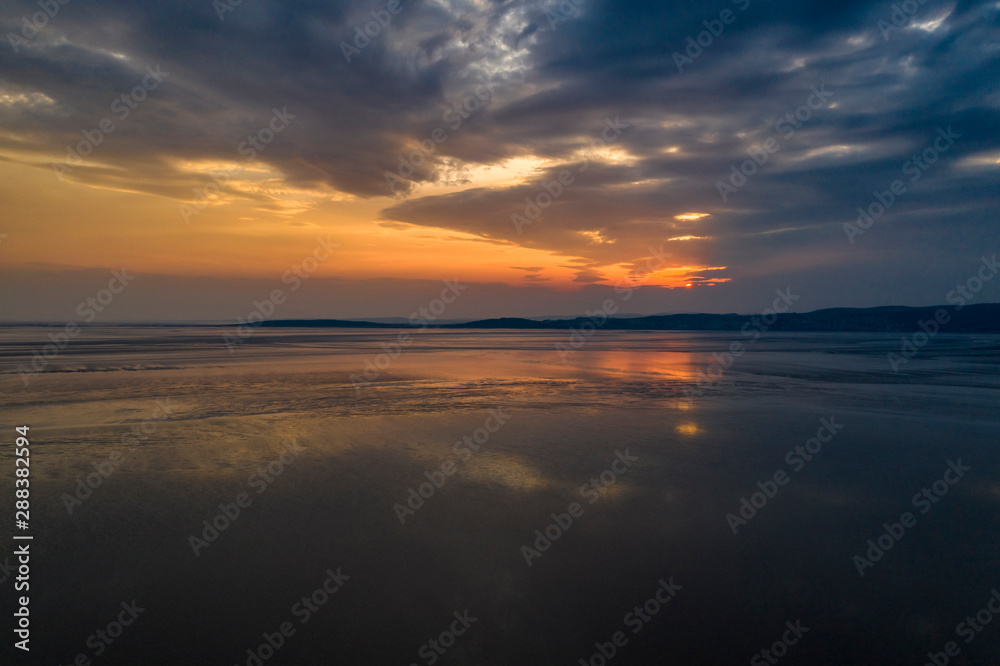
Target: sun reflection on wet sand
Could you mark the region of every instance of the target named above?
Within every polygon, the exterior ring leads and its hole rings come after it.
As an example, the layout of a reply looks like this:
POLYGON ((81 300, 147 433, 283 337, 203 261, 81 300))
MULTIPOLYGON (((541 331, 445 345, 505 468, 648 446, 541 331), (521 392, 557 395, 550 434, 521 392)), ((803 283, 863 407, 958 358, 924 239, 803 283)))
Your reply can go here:
POLYGON ((463 476, 468 479, 479 483, 492 483, 499 484, 518 491, 531 491, 554 487, 558 484, 553 480, 548 478, 537 469, 513 456, 501 453, 484 453, 473 458, 467 464, 467 469, 463 472, 463 476))
POLYGON ((674 429, 679 433, 686 436, 694 436, 704 432, 704 430, 696 423, 690 422, 679 423, 674 429))

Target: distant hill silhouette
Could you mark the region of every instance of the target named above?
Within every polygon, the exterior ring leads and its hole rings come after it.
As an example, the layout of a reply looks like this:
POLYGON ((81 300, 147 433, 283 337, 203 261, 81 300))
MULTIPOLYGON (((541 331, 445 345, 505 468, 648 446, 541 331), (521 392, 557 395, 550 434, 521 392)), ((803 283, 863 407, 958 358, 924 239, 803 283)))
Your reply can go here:
MULTIPOLYGON (((937 311, 942 309, 951 319, 940 327, 941 333, 1000 333, 1000 303, 966 305, 958 312, 954 306, 907 307, 887 306, 871 308, 833 308, 804 313, 778 313, 776 321, 767 326, 767 331, 806 332, 910 332, 918 330, 920 321, 933 320, 937 311)), ((736 331, 761 315, 715 314, 675 314, 622 318, 609 317, 602 323, 589 317, 541 320, 521 318, 498 318, 439 325, 429 324, 429 328, 448 329, 563 329, 578 328, 585 324, 594 325, 603 330, 665 330, 736 331)), ((261 326, 269 327, 348 328, 423 328, 423 325, 414 325, 329 319, 264 321, 261 326)))

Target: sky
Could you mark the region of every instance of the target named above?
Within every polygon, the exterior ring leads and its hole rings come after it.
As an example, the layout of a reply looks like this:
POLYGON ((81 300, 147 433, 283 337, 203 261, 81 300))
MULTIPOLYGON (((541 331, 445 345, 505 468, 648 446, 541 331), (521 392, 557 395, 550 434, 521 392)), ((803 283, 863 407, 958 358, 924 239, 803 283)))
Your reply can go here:
MULTIPOLYGON (((271 317, 404 318, 459 283, 441 318, 580 315, 612 300, 618 313, 759 312, 786 288, 798 296, 795 309, 939 304, 997 251, 1000 168, 1000 2, 808 2, 745 0, 703 3, 586 0, 194 1, 45 0, 3 3, 0 22, 0 321, 82 321, 86 298, 104 299, 95 321, 227 320, 261 310, 278 289, 271 317)), ((1000 301, 1000 289, 990 283, 978 298, 1000 301)))

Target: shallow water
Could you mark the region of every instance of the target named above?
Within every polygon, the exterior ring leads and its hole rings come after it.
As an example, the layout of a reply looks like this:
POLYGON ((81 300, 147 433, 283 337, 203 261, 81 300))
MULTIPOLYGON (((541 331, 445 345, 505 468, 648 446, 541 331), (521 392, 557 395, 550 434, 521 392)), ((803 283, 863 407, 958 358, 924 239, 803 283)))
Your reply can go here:
MULTIPOLYGON (((807 628, 782 661, 801 664, 922 664, 952 640, 960 651, 951 664, 991 664, 1000 662, 1000 622, 985 625, 968 644, 955 627, 984 607, 1000 581, 999 336, 941 335, 896 373, 885 356, 901 347, 898 334, 774 334, 753 342, 738 334, 689 332, 600 332, 569 353, 569 332, 420 331, 391 358, 403 332, 392 330, 259 330, 230 353, 222 339, 232 328, 120 327, 85 330, 25 384, 18 373, 55 328, 4 327, 0 329, 2 509, 12 515, 14 426, 30 425, 32 464, 31 659, 68 665, 81 652, 98 664, 240 664, 286 621, 295 630, 264 664, 430 664, 557 664, 602 663, 597 642, 615 664, 745 664, 788 634, 786 621, 807 628), (856 559, 906 511, 916 523, 860 576, 856 559), (196 555, 190 539, 242 492, 250 504, 196 555), (133 599, 145 611, 98 655, 94 636, 133 599), (338 570, 350 578, 303 622, 302 600, 338 570), (728 518, 760 483, 774 495, 742 525, 728 518), (673 598, 645 620, 632 610, 656 595, 661 579, 676 586, 673 598), (122 460, 84 500, 73 494, 114 453, 122 460), (933 501, 916 498, 959 461, 966 470, 933 501), (431 646, 465 610, 476 622, 435 654, 431 646), (788 452, 817 436, 824 418, 836 432, 808 459, 788 452), (575 502, 578 516, 547 546, 536 538, 575 502), (429 472, 441 485, 411 513, 401 509, 429 472), (736 340, 749 345, 724 371, 714 359, 736 340), (277 463, 290 438, 303 450, 277 463), (582 487, 605 472, 600 494, 582 487), (382 367, 359 386, 367 362, 382 367), (785 485, 766 484, 781 469, 785 485), (453 475, 434 474, 450 461, 453 475)), ((10 520, 3 521, 0 562, 12 549, 10 520)), ((12 606, 5 582, 4 615, 12 606)))

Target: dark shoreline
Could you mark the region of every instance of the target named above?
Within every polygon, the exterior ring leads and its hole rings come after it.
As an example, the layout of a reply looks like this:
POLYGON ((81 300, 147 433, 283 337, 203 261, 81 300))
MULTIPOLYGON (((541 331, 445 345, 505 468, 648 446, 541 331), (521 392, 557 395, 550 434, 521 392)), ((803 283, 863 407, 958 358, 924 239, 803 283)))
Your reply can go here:
POLYGON ((455 324, 390 324, 329 319, 305 319, 264 321, 259 326, 275 328, 394 328, 567 330, 587 325, 606 330, 725 331, 734 331, 749 327, 763 327, 773 332, 912 332, 921 329, 921 321, 928 329, 937 324, 939 333, 1000 333, 1000 304, 976 304, 961 306, 937 306, 917 307, 887 306, 872 308, 833 308, 804 313, 781 313, 764 315, 712 314, 678 314, 625 318, 581 317, 563 320, 537 320, 521 318, 495 318, 455 324))
MULTIPOLYGON (((272 328, 439 329, 565 330, 586 327, 608 330, 684 331, 739 331, 745 328, 771 332, 838 332, 911 333, 922 329, 921 322, 929 329, 933 329, 935 318, 938 325, 936 333, 1000 333, 1000 303, 948 305, 914 307, 902 306, 882 306, 870 308, 832 308, 803 313, 797 313, 721 314, 697 313, 620 317, 597 315, 564 319, 535 319, 506 317, 442 324, 421 320, 416 323, 395 323, 334 319, 279 319, 262 321, 249 326, 272 328)), ((148 328, 229 328, 234 325, 231 321, 211 322, 113 322, 89 325, 77 323, 80 328, 106 328, 125 327, 148 328)), ((11 322, 0 322, 0 328, 33 326, 42 327, 62 327, 67 324, 56 322, 11 322)))

